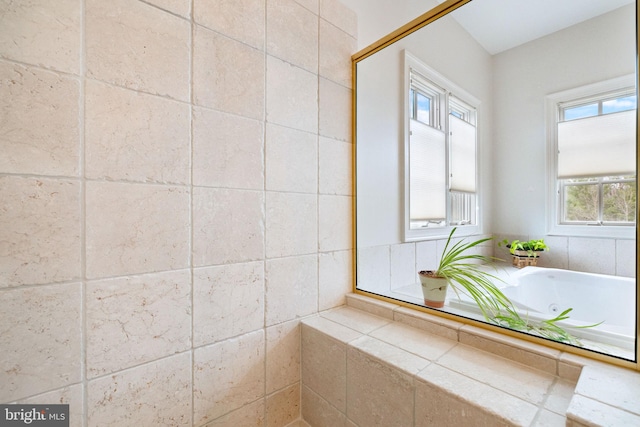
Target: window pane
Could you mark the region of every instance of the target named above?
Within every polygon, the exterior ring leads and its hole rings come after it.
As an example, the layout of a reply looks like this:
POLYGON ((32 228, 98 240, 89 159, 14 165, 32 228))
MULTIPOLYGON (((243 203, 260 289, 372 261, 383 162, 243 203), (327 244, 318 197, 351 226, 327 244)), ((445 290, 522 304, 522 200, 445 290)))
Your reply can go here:
POLYGON ((420 93, 417 93, 416 100, 417 105, 416 112, 417 116, 417 120, 421 122, 426 124, 433 125, 430 120, 431 114, 431 100, 427 97, 420 93))
POLYGON ((597 116, 598 114, 598 103, 593 103, 564 109, 564 120, 566 121, 588 117, 597 116))
POLYGON ((613 113, 618 112, 636 109, 636 105, 637 103, 635 95, 625 97, 617 98, 612 100, 604 101, 603 104, 603 114, 613 113))
POLYGON ((636 213, 636 182, 619 182, 604 184, 603 188, 604 204, 603 221, 608 222, 634 222, 636 213))
POLYGON ((565 185, 564 200, 565 205, 564 214, 564 221, 598 221, 598 212, 599 208, 598 193, 598 188, 597 184, 588 184, 584 185, 565 185))

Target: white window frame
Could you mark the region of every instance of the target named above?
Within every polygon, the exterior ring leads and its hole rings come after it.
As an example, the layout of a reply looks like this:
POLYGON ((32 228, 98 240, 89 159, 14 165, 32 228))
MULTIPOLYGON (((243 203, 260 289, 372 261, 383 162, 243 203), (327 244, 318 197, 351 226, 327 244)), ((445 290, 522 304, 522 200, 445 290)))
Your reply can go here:
POLYGON ((558 163, 557 154, 558 150, 557 131, 557 124, 560 119, 560 112, 559 105, 570 103, 575 100, 593 98, 627 88, 634 88, 636 76, 632 74, 552 94, 546 97, 545 105, 547 140, 547 204, 546 209, 548 235, 603 238, 636 239, 636 226, 615 225, 615 226, 600 225, 562 224, 562 209, 563 197, 558 178, 558 163))
MULTIPOLYGON (((410 197, 409 180, 409 145, 411 109, 410 91, 411 87, 410 76, 411 68, 417 71, 435 85, 443 89, 447 108, 438 108, 439 126, 448 136, 449 130, 449 110, 452 104, 448 101, 450 96, 460 101, 456 104, 456 109, 475 109, 475 116, 471 122, 476 126, 476 170, 475 213, 476 221, 475 225, 461 225, 455 233, 459 236, 468 236, 482 233, 481 200, 481 192, 479 176, 481 152, 480 135, 477 118, 480 113, 480 101, 461 88, 450 81, 405 50, 404 55, 404 94, 403 101, 404 151, 403 155, 404 161, 404 242, 446 238, 456 225, 449 224, 431 228, 411 229, 409 201, 410 197)), ((446 214, 447 222, 451 217, 451 194, 447 192, 446 203, 446 214)), ((450 167, 447 163, 446 168, 448 176, 450 167)), ((447 146, 449 141, 447 136, 447 146)))

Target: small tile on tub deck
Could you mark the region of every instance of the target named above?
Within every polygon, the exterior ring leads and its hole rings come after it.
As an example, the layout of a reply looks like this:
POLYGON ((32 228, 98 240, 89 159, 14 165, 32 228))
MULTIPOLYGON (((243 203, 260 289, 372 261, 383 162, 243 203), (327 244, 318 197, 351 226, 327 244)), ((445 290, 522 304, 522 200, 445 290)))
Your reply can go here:
POLYGON ((421 329, 415 328, 399 322, 394 322, 385 326, 370 333, 371 336, 428 360, 436 360, 457 345, 457 342, 434 334, 429 333, 421 329))
POLYGON ((438 360, 438 364, 483 383, 490 385, 536 405, 543 402, 555 379, 554 376, 502 357, 497 356, 466 345, 458 345, 438 360))
POLYGON ((366 334, 387 324, 390 323, 390 320, 373 315, 369 313, 346 306, 327 311, 321 313, 321 316, 328 319, 362 333, 366 334))
POLYGON ((458 341, 458 333, 463 324, 459 322, 426 313, 419 312, 408 308, 401 307, 394 311, 394 320, 415 327, 451 340, 458 341))
MULTIPOLYGON (((346 408, 346 385, 347 365, 346 360, 347 346, 344 342, 338 341, 325 333, 326 329, 317 330, 312 325, 320 318, 316 318, 303 321, 302 332, 302 383, 343 413, 346 408)), ((349 331, 340 331, 340 328, 336 328, 342 336, 349 331)), ((331 322, 325 319, 323 323, 331 322)), ((356 331, 351 331, 354 335, 356 331)))
POLYGON ((640 425, 640 416, 581 395, 575 395, 571 401, 570 405, 567 411, 567 425, 576 426, 635 426, 640 425))
POLYGON ((355 347, 349 346, 347 353, 347 382, 346 386, 348 391, 347 408, 347 416, 358 425, 365 426, 386 426, 413 427, 414 399, 414 381, 413 376, 383 362, 377 357, 372 356, 367 352, 355 347))
POLYGON ((364 295, 352 293, 346 294, 347 306, 382 317, 393 320, 394 310, 398 309, 401 306, 384 301, 377 300, 364 295))
POLYGON ((350 343, 350 348, 353 348, 397 370, 410 375, 416 374, 428 365, 430 361, 420 355, 412 353, 394 345, 370 336, 363 336, 350 343))
POLYGON ((471 425, 511 426, 516 425, 529 426, 534 419, 538 410, 537 406, 498 389, 436 364, 431 364, 426 369, 419 373, 416 383, 415 415, 416 419, 415 427, 425 427, 435 425, 454 425, 458 426, 471 425))
POLYGON ((585 366, 582 371, 575 390, 576 394, 589 398, 634 414, 640 418, 640 373, 619 367, 602 365, 598 366, 585 366))
POLYGON ((482 350, 487 351, 540 370, 555 375, 557 374, 557 360, 561 353, 559 350, 552 349, 538 344, 532 343, 516 338, 470 325, 465 325, 460 329, 459 336, 460 342, 482 350))

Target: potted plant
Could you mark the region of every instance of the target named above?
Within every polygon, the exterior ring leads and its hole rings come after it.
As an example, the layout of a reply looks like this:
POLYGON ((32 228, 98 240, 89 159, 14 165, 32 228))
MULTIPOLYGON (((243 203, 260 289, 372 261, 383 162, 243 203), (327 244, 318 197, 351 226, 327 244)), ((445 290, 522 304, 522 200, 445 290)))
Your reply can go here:
MULTIPOLYGON (((479 254, 466 253, 471 249, 492 239, 484 238, 470 242, 462 240, 454 244, 450 241, 457 228, 453 228, 447 239, 440 262, 436 270, 425 270, 419 272, 424 298, 425 305, 432 308, 443 308, 447 290, 450 285, 457 295, 462 292, 474 300, 485 319, 491 323, 512 329, 530 333, 554 340, 581 346, 580 341, 556 323, 569 318, 570 308, 554 318, 537 322, 533 321, 526 316, 522 317, 508 297, 507 298, 496 284, 504 281, 479 266, 478 261, 485 263, 500 259, 479 254)), ((539 239, 537 252, 546 248, 543 241, 539 239)), ((597 325, 582 326, 582 328, 592 327, 597 325)))
POLYGON ((546 251, 550 249, 545 243, 543 239, 534 239, 527 241, 522 241, 515 239, 510 242, 505 238, 499 245, 505 244, 512 256, 512 261, 513 265, 519 268, 530 265, 532 266, 536 266, 539 257, 542 251, 546 251))
POLYGON ((451 286, 456 293, 462 292, 473 299, 487 319, 492 318, 502 310, 513 306, 509 300, 494 283, 500 279, 480 267, 479 262, 484 263, 490 262, 496 258, 474 253, 467 252, 492 238, 484 238, 469 242, 462 240, 452 245, 452 238, 457 228, 453 228, 447 239, 437 270, 427 270, 419 272, 425 303, 428 307, 437 308, 443 308, 448 287, 451 286))

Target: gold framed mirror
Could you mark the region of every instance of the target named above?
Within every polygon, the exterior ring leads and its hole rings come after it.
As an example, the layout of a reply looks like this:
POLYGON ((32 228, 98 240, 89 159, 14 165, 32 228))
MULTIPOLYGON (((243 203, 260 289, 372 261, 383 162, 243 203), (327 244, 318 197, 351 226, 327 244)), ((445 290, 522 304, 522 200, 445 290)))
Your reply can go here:
POLYGON ((575 353, 638 369, 637 233, 635 223, 637 207, 637 0, 573 2, 564 2, 565 24, 547 28, 531 27, 528 35, 496 34, 495 29, 507 30, 523 26, 508 14, 520 10, 525 18, 533 16, 528 7, 544 7, 540 12, 552 16, 551 2, 483 0, 447 0, 352 56, 354 83, 355 271, 354 291, 516 336, 575 353), (448 294, 444 309, 426 308, 417 272, 436 268, 448 235, 453 228, 460 239, 494 238, 475 248, 473 253, 505 259, 499 266, 500 289, 510 287, 508 295, 526 315, 545 321, 571 308, 570 321, 561 326, 577 336, 579 344, 518 332, 486 320, 466 298, 448 294), (602 167, 604 156, 611 157, 612 169, 565 172, 585 160, 570 149, 577 122, 585 124, 584 133, 592 135, 597 120, 617 129, 627 129, 626 136, 611 140, 592 155, 602 167), (496 243, 543 239, 551 250, 542 254, 536 267, 519 268, 510 252, 496 243), (572 281, 575 294, 586 296, 585 301, 557 299, 562 291, 537 281, 552 276, 556 282, 572 281), (426 129, 427 155, 413 148, 413 158, 428 158, 429 165, 416 172, 427 161, 412 161, 412 137, 422 129, 426 129), (450 140, 454 126, 470 135, 464 144, 450 140), (623 202, 614 198, 625 199, 625 215, 609 207, 623 202), (613 156, 613 145, 623 147, 621 157, 613 156), (602 333, 588 325, 610 324, 602 333), (626 289, 615 298, 608 298, 617 288, 626 289), (585 210, 587 192, 594 207, 585 210), (418 187, 423 200, 411 194, 418 187), (613 305, 599 311, 606 299, 613 305), (540 290, 550 298, 530 294, 540 290), (438 182, 428 175, 431 171, 439 177, 438 182), (565 280, 564 271, 575 273, 565 280))

